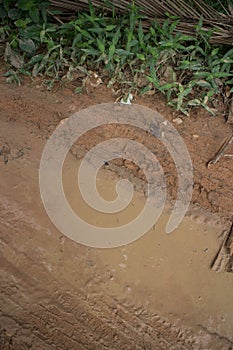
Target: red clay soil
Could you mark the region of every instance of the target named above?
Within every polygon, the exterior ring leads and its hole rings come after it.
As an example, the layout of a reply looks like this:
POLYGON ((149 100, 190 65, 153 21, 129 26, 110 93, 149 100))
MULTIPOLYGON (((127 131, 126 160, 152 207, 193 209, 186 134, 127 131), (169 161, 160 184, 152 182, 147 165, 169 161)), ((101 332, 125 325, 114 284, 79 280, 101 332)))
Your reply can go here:
MULTIPOLYGON (((111 278, 103 264, 102 269, 96 269, 95 252, 64 239, 52 226, 45 214, 41 222, 35 222, 32 213, 41 209, 43 205, 36 205, 33 200, 33 193, 38 196, 37 180, 38 160, 42 150, 42 146, 60 121, 74 113, 92 105, 107 102, 114 102, 116 97, 111 90, 101 86, 83 95, 74 94, 73 87, 62 87, 48 93, 39 81, 26 83, 19 87, 4 83, 6 78, 0 77, 0 120, 2 129, 0 135, 0 168, 5 177, 0 180, 1 197, 0 234, 1 287, 0 300, 0 349, 65 350, 100 349, 144 350, 165 349, 233 349, 232 340, 202 328, 194 330, 180 327, 157 314, 137 310, 137 306, 121 305, 108 294, 99 295, 98 289, 102 282, 111 278), (15 192, 22 196, 22 208, 29 208, 25 212, 12 204, 15 200, 15 192), (20 186, 30 189, 30 197, 26 195, 20 186), (79 272, 72 270, 74 262, 79 268, 79 272), (62 253, 66 259, 65 268, 62 264, 62 253), (38 260, 42 254, 44 260, 38 260)), ((230 222, 233 208, 233 157, 222 157, 217 164, 207 168, 206 164, 216 153, 222 144, 233 132, 233 126, 227 123, 221 114, 215 117, 211 116, 204 110, 194 110, 188 118, 166 107, 165 100, 159 95, 136 97, 133 102, 150 108, 157 111, 174 124, 185 142, 190 153, 194 169, 194 188, 192 204, 218 215, 224 222, 230 222), (181 118, 181 123, 177 124, 177 117, 181 118)), ((75 157, 82 158, 86 151, 103 140, 117 136, 130 138, 144 144, 155 153, 164 171, 171 200, 176 198, 177 180, 175 166, 167 150, 154 138, 141 131, 127 126, 106 126, 82 137, 71 151, 75 157)), ((122 160, 115 160, 107 167, 130 178, 143 188, 143 173, 132 163, 122 160)), ((228 155, 233 155, 233 145, 227 151, 228 155)))

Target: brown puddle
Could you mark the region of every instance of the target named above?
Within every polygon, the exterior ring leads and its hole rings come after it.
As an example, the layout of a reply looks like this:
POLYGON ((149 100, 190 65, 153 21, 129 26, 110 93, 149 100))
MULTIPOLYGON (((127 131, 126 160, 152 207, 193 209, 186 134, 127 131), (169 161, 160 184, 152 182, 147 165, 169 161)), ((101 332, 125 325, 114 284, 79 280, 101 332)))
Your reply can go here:
MULTIPOLYGON (((233 307, 232 298, 233 282, 232 275, 227 273, 217 273, 211 270, 210 266, 219 246, 218 238, 222 229, 209 224, 201 224, 190 218, 185 218, 180 226, 170 234, 165 234, 165 229, 169 216, 169 211, 165 209, 159 220, 152 229, 141 238, 130 244, 122 247, 109 249, 96 249, 96 254, 109 272, 109 281, 106 287, 109 293, 113 296, 124 301, 133 300, 153 310, 158 310, 165 315, 177 317, 194 327, 200 325, 210 332, 218 333, 231 339, 233 324, 233 307)), ((139 214, 146 200, 137 193, 128 207, 122 212, 115 215, 99 213, 89 207, 83 202, 77 187, 77 174, 78 168, 77 161, 68 161, 63 174, 63 184, 66 195, 74 211, 78 213, 86 221, 95 225, 105 227, 115 227, 126 223, 139 214)), ((105 200, 113 200, 116 196, 115 188, 117 177, 108 172, 100 170, 97 182, 97 188, 105 200)))

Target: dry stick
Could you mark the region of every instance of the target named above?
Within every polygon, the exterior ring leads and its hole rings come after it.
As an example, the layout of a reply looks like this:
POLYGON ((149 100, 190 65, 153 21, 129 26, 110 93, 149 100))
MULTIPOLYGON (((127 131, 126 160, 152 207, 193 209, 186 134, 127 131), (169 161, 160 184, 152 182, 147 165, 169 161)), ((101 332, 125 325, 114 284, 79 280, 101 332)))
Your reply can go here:
POLYGON ((209 167, 209 166, 217 163, 219 159, 223 156, 223 154, 229 145, 232 143, 233 139, 233 133, 230 138, 227 140, 225 142, 221 147, 215 156, 207 163, 207 167, 209 167))
POLYGON ((48 14, 49 14, 56 20, 61 24, 65 24, 64 23, 61 19, 54 15, 51 11, 47 10, 48 14))

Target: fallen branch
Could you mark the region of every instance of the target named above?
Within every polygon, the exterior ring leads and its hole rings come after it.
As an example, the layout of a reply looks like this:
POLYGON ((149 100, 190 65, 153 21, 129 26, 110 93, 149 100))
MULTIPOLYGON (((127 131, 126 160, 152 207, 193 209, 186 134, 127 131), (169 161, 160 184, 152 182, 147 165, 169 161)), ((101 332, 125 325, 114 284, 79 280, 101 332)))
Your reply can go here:
POLYGON ((230 138, 227 140, 226 140, 217 153, 207 164, 207 167, 212 166, 210 165, 216 164, 219 160, 224 154, 225 151, 229 146, 232 142, 233 140, 233 133, 230 138))

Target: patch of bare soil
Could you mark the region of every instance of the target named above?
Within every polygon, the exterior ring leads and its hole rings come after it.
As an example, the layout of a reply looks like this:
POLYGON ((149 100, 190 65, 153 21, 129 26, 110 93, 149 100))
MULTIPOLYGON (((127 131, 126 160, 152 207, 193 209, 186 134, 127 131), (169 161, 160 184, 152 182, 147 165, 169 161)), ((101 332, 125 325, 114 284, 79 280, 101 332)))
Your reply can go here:
MULTIPOLYGON (((232 274, 217 279, 217 291, 224 289, 223 296, 227 299, 223 311, 219 306, 222 295, 214 295, 214 272, 207 273, 214 255, 218 251, 216 233, 214 242, 208 241, 209 247, 195 246, 185 271, 185 282, 177 281, 175 274, 171 273, 174 261, 167 261, 168 278, 164 280, 164 289, 157 288, 160 282, 146 286, 142 277, 147 270, 143 259, 140 278, 129 271, 126 279, 123 263, 119 261, 115 250, 112 256, 77 244, 64 237, 51 223, 40 200, 38 180, 38 170, 42 151, 47 139, 60 121, 74 113, 92 105, 116 100, 114 94, 103 86, 84 95, 77 95, 68 88, 62 88, 48 93, 40 86, 40 82, 28 83, 20 87, 5 84, 4 79, 0 77, 0 167, 1 171, 0 190, 0 269, 1 273, 0 302, 0 349, 76 349, 130 349, 233 349, 232 327, 233 323, 233 313, 230 292, 232 288, 232 274), (198 276, 200 258, 206 268, 200 280, 200 290, 205 297, 198 295, 197 285, 191 296, 183 293, 181 298, 178 290, 185 290, 184 286, 190 283, 190 272, 194 265, 198 276), (197 318, 202 309, 210 313, 207 321, 202 314, 203 323, 197 318), (195 308, 199 311, 194 313, 195 321, 187 317, 187 313, 195 308), (166 297, 172 310, 164 308, 166 297), (215 306, 206 310, 202 303, 215 306), (205 273, 209 275, 208 286, 205 281, 205 273), (176 293, 168 293, 173 286, 176 293), (181 308, 187 304, 187 310, 181 308)), ((226 138, 232 134, 232 126, 225 123, 223 116, 212 117, 203 111, 193 112, 189 118, 179 115, 166 107, 160 95, 136 98, 135 102, 157 111, 174 124, 188 147, 194 166, 194 190, 192 204, 217 215, 225 228, 229 227, 233 204, 233 161, 231 157, 224 157, 216 164, 208 168, 206 164, 214 155, 226 138), (177 124, 177 117, 181 118, 181 123, 177 124)), ((105 139, 116 137, 127 137, 142 143, 156 155, 164 171, 171 201, 176 198, 177 178, 175 166, 168 152, 154 137, 134 128, 123 126, 106 126, 90 132, 84 136, 72 147, 70 164, 82 158, 86 151, 105 139)), ((132 163, 122 160, 116 160, 105 166, 110 170, 133 181, 138 189, 144 189, 144 174, 132 163)), ((164 276, 163 270, 149 270, 148 280, 153 272, 157 276, 164 276)), ((185 263, 176 255, 180 272, 185 263)), ((153 262, 159 269, 163 262, 162 258, 153 262)), ((172 241, 168 249, 169 255, 175 245, 172 241)), ((122 256, 130 256, 130 252, 119 251, 122 256)), ((232 145, 226 152, 233 155, 232 145)), ((135 257, 132 252, 132 264, 135 257)), ((216 229, 220 234, 223 229, 216 229)))
MULTIPOLYGON (((190 117, 184 116, 167 107, 161 95, 137 97, 133 102, 157 111, 173 124, 184 140, 190 153, 194 169, 194 190, 192 202, 210 211, 230 220, 232 215, 233 193, 233 178, 232 174, 233 166, 233 143, 227 150, 226 155, 219 160, 217 164, 207 167, 207 163, 217 152, 226 139, 232 135, 233 125, 227 124, 223 115, 216 117, 211 116, 202 109, 193 111, 190 117)), ((117 99, 112 92, 104 86, 84 95, 77 95, 69 88, 61 88, 55 92, 48 92, 38 85, 28 85, 17 88, 5 84, 1 77, 0 106, 2 119, 8 121, 20 121, 34 127, 34 132, 39 133, 41 137, 48 137, 62 119, 91 105, 108 102, 113 102, 117 99)), ((127 137, 146 145, 158 158, 164 170, 172 199, 176 197, 176 174, 175 167, 168 151, 158 144, 156 138, 132 127, 118 126, 106 126, 94 132, 90 132, 86 137, 82 138, 78 144, 79 151, 74 151, 75 155, 81 158, 87 149, 92 147, 105 139, 116 137, 127 137)), ((139 169, 126 161, 120 160, 114 163, 128 170, 137 177, 144 178, 139 169)))

